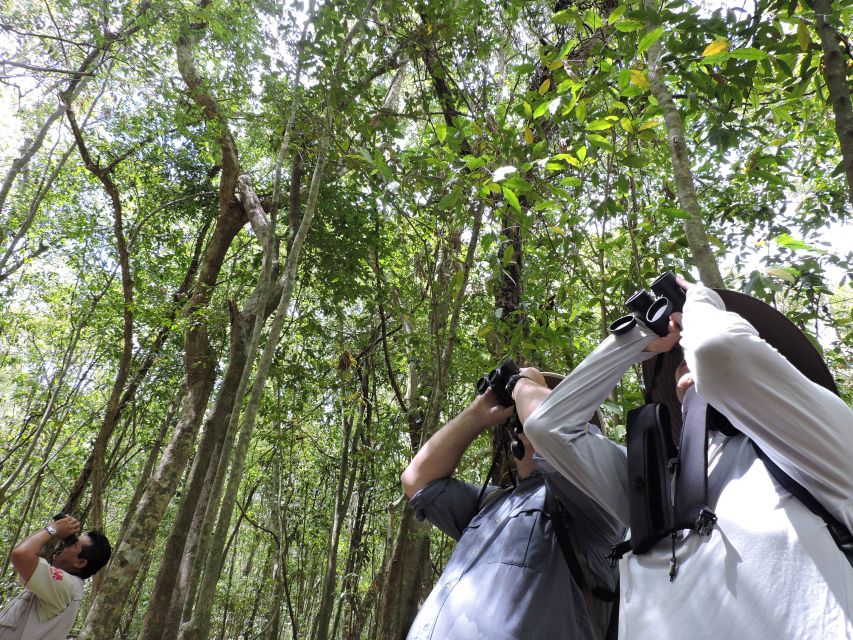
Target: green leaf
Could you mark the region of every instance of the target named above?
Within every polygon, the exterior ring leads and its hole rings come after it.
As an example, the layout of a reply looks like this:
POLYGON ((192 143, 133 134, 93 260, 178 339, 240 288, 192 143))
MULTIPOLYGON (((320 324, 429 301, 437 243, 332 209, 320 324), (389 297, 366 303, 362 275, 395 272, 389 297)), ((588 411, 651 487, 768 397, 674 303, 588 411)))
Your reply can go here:
POLYGON ((640 54, 647 50, 649 47, 660 39, 664 32, 664 27, 658 27, 647 33, 640 39, 637 50, 637 54, 640 54))
POLYGON ((788 267, 790 268, 768 268, 766 271, 767 274, 783 280, 789 283, 795 283, 800 274, 797 269, 788 267))
POLYGON ((605 119, 598 119, 590 122, 586 125, 586 129, 590 131, 599 131, 608 129, 613 127, 615 123, 615 120, 605 119))
POLYGON ((798 20, 797 33, 798 43, 801 51, 805 52, 809 50, 811 40, 808 27, 803 19, 798 20))
POLYGON ((547 112, 550 105, 551 101, 546 100, 537 106, 533 113, 533 118, 536 119, 542 116, 547 112))
POLYGON ((583 124, 586 118, 587 112, 587 108, 585 100, 580 100, 577 104, 575 108, 575 115, 578 123, 583 124))
POLYGON ((482 167, 486 165, 486 160, 480 157, 476 157, 471 155, 466 155, 463 159, 465 163, 468 170, 472 171, 482 167))
POLYGON ((506 200, 517 212, 521 213, 521 207, 518 199, 515 193, 510 189, 504 186, 502 188, 502 192, 506 200))
POLYGON ((663 213, 668 217, 672 219, 690 219, 691 215, 688 211, 679 208, 671 207, 661 207, 660 210, 663 213))
POLYGON ((445 123, 440 122, 435 125, 435 130, 437 138, 441 144, 445 141, 447 134, 447 127, 445 123))
POLYGON ((612 152, 615 150, 613 144, 608 140, 602 136, 597 134, 589 134, 586 139, 591 142, 595 146, 599 148, 605 149, 607 151, 612 152))
POLYGON ((623 16, 627 9, 627 4, 620 4, 610 13, 607 20, 610 25, 618 21, 623 16))
POLYGON ((563 9, 563 10, 556 12, 552 15, 552 20, 555 24, 562 25, 568 24, 580 18, 580 16, 578 12, 572 9, 563 9))
POLYGON ((774 238, 774 241, 781 247, 795 251, 800 250, 815 250, 815 248, 801 240, 797 240, 787 233, 774 238))
POLYGON ((444 210, 451 208, 457 204, 461 195, 461 190, 458 184, 452 190, 441 198, 438 205, 439 209, 444 210))
POLYGON ((590 29, 596 30, 601 28, 603 23, 601 18, 597 11, 590 9, 584 14, 583 21, 590 29))
POLYGON ((613 25, 616 30, 623 32, 634 32, 639 30, 644 27, 644 23, 640 21, 631 19, 625 19, 617 22, 613 25))
POLYGON ((504 180, 504 185, 515 193, 524 195, 531 192, 533 188, 531 184, 519 176, 517 175, 512 175, 504 180))
POLYGON ((389 182, 393 181, 393 177, 390 171, 383 155, 381 151, 376 150, 374 157, 374 161, 376 169, 385 180, 389 182))
POLYGON ((765 51, 755 48, 744 48, 740 49, 736 49, 728 53, 732 58, 744 60, 761 60, 769 57, 765 51))

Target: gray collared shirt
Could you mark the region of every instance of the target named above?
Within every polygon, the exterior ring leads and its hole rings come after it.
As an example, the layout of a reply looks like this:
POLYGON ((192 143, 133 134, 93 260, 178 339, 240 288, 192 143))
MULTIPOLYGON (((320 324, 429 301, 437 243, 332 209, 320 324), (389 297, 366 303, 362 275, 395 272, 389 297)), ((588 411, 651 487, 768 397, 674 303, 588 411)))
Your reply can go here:
MULTIPOLYGON (((566 638, 594 638, 606 628, 610 605, 594 599, 592 622, 582 593, 572 578, 545 508, 545 477, 561 504, 571 513, 575 538, 599 584, 615 591, 617 573, 606 556, 624 532, 620 524, 606 517, 599 508, 542 460, 537 460, 540 468, 511 491, 500 496, 474 516, 479 487, 453 478, 439 479, 426 486, 412 498, 411 504, 418 517, 427 519, 458 542, 441 576, 421 608, 408 634, 409 640, 431 639, 436 640, 528 640, 566 638)), ((500 490, 490 486, 489 492, 500 490)))

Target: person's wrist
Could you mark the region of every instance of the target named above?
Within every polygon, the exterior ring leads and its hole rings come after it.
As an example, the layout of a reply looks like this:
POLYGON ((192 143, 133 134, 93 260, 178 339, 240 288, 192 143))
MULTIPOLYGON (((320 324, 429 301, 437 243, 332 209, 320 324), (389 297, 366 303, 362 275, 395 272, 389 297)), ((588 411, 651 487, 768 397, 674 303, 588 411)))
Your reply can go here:
POLYGON ((45 531, 50 535, 51 539, 52 539, 57 537, 57 531, 56 527, 51 524, 49 524, 42 528, 45 531))

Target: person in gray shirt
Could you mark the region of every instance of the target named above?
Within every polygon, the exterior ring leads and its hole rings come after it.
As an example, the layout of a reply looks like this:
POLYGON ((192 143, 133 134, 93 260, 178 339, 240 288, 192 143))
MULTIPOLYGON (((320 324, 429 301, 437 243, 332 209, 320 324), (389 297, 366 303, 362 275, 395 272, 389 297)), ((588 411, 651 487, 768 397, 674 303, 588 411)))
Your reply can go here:
POLYGON ((607 556, 624 534, 624 526, 606 513, 537 455, 523 433, 519 436, 525 447, 524 457, 515 463, 519 482, 513 489, 490 486, 479 503, 480 487, 451 477, 467 448, 485 429, 507 422, 515 409, 501 406, 491 389, 487 391, 424 443, 400 478, 418 519, 426 519, 458 542, 437 583, 419 611, 408 633, 408 640, 515 640, 604 638, 613 604, 599 598, 593 598, 575 582, 561 548, 551 516, 554 509, 546 507, 546 484, 570 520, 571 538, 588 583, 598 585, 599 593, 616 591, 618 573, 607 556))

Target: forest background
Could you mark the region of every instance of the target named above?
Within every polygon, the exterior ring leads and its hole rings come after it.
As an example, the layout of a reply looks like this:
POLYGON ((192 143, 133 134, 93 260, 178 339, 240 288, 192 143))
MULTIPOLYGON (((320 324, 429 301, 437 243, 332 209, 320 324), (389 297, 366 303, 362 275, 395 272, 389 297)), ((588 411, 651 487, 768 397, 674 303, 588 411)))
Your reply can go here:
MULTIPOLYGON (((853 5, 836 0, 758 0, 742 7, 699 6, 690 0, 556 0, 337 1, 3 0, 0 4, 0 78, 5 134, 0 143, 0 560, 0 600, 18 591, 6 552, 62 508, 116 540, 113 562, 91 585, 74 632, 87 639, 400 638, 452 549, 452 541, 412 518, 398 478, 419 444, 472 399, 476 379, 505 358, 565 373, 594 348, 630 293, 667 269, 773 302, 814 338, 851 402, 851 196, 853 185, 853 114, 849 97, 853 60, 853 5)), ((625 412, 642 398, 636 370, 602 407, 607 433, 619 440, 625 412)), ((499 430, 477 441, 463 460, 462 476, 481 483, 504 435, 499 430)))

